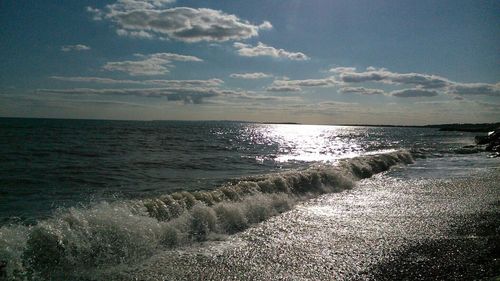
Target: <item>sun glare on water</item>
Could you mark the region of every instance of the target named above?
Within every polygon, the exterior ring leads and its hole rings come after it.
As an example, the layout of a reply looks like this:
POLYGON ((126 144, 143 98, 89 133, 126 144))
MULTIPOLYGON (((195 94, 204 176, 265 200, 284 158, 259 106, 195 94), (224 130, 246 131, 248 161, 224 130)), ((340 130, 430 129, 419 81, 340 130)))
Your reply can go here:
POLYGON ((359 156, 364 149, 356 142, 349 137, 350 131, 352 131, 352 127, 338 126, 304 125, 296 125, 280 124, 276 125, 267 125, 258 128, 258 138, 253 137, 253 141, 259 142, 263 142, 269 145, 277 145, 278 149, 273 161, 280 162, 298 161, 303 162, 333 162, 341 158, 347 158, 359 156))

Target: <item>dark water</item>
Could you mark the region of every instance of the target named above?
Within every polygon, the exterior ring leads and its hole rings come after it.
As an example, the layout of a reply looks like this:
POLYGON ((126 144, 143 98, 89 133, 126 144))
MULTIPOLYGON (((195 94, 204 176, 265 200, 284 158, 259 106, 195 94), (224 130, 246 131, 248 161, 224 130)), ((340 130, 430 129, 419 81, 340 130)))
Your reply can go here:
POLYGON ((339 159, 395 149, 405 148, 423 151, 430 155, 440 156, 472 141, 472 135, 465 133, 444 133, 430 129, 321 126, 295 125, 277 125, 233 122, 128 121, 26 119, 0 118, 0 221, 4 221, 17 217, 25 221, 47 216, 54 209, 92 201, 117 198, 141 198, 183 190, 199 190, 212 189, 231 179, 248 175, 272 173, 277 171, 304 168, 315 162, 333 162, 339 159))

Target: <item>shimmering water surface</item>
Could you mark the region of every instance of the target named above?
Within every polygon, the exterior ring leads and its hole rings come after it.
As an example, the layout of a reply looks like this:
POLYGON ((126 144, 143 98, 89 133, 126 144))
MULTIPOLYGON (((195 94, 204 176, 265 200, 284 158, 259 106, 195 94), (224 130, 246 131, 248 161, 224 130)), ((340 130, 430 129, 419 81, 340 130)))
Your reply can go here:
POLYGON ((35 218, 47 216, 56 208, 105 199, 122 198, 141 198, 178 191, 212 189, 231 179, 249 175, 264 174, 286 170, 305 168, 316 162, 334 162, 339 159, 406 148, 436 156, 441 156, 472 141, 472 133, 441 133, 433 129, 294 125, 285 125, 225 122, 167 122, 163 121, 143 122, 75 120, 23 119, 0 118, 0 193, 0 221, 15 217, 29 221, 35 218))

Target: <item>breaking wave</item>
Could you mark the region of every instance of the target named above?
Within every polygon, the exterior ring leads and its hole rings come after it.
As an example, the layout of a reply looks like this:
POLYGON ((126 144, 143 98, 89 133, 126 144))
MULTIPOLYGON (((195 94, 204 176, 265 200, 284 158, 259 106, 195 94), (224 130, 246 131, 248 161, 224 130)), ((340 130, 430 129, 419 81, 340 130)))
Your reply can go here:
POLYGON ((143 260, 159 249, 179 247, 204 241, 221 239, 226 235, 241 231, 268 218, 291 209, 297 202, 322 194, 351 188, 356 180, 362 179, 387 170, 393 165, 413 163, 412 156, 407 150, 361 157, 340 161, 336 166, 317 166, 301 171, 293 171, 239 179, 214 190, 191 192, 180 192, 149 199, 114 202, 103 202, 84 208, 72 208, 58 211, 49 219, 43 220, 32 226, 14 225, 0 227, 0 279, 15 280, 93 280, 103 268, 122 266, 143 260))

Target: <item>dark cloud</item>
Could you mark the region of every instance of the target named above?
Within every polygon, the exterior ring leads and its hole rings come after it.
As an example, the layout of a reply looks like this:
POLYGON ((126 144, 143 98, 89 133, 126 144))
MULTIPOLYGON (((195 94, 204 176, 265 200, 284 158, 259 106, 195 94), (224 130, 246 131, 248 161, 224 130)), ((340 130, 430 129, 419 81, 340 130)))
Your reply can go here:
POLYGON ((384 93, 384 91, 379 89, 373 89, 361 87, 345 87, 338 90, 342 93, 347 94, 353 94, 372 95, 383 95, 384 93))
POLYGON ((448 93, 461 96, 464 96, 471 95, 469 96, 476 95, 495 96, 500 97, 500 83, 495 84, 479 83, 455 83, 448 88, 448 93))
POLYGON ((400 90, 391 92, 391 95, 397 97, 405 98, 422 97, 430 97, 437 96, 438 92, 432 90, 418 89, 403 89, 405 90, 400 90))
POLYGON ((221 96, 238 96, 242 94, 241 92, 209 88, 194 87, 192 88, 158 88, 136 89, 98 89, 84 88, 62 89, 38 89, 37 93, 61 94, 70 95, 100 95, 105 96, 109 95, 124 96, 156 97, 165 97, 170 101, 183 101, 186 103, 202 103, 203 99, 221 96))
POLYGON ((266 91, 273 92, 297 92, 301 91, 301 88, 297 86, 285 85, 275 85, 266 88, 266 91))

